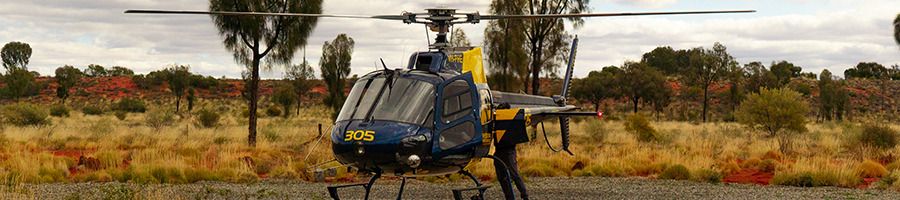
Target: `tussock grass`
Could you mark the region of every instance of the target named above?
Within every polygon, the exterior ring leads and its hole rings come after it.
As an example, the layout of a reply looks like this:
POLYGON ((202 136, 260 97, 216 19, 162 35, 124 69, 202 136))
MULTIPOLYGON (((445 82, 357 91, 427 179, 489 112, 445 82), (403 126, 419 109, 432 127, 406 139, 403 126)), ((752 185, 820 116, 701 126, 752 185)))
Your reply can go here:
MULTIPOLYGON (((331 111, 324 107, 303 108, 300 115, 289 118, 265 117, 260 119, 258 145, 254 149, 246 146, 246 119, 242 116, 246 109, 240 102, 221 101, 200 102, 197 107, 220 116, 214 126, 205 126, 198 122, 200 116, 189 113, 167 114, 171 107, 149 106, 147 113, 135 113, 120 121, 111 114, 84 115, 76 111, 68 117, 52 117, 48 126, 3 126, 0 133, 0 182, 13 190, 21 183, 78 182, 98 182, 115 181, 147 184, 160 183, 191 183, 206 180, 234 182, 256 182, 262 177, 286 179, 313 179, 307 167, 333 159, 327 136, 313 149, 318 133, 316 124, 325 124, 326 135, 331 111), (77 164, 80 155, 98 160, 99 167, 91 170, 77 164)), ((809 132, 795 137, 788 152, 780 153, 778 139, 734 123, 700 123, 645 121, 639 126, 653 128, 653 139, 649 142, 626 130, 625 121, 597 120, 591 119, 572 124, 572 149, 576 156, 553 152, 544 144, 543 137, 518 146, 520 172, 526 176, 638 176, 679 179, 717 183, 730 174, 748 170, 774 173, 773 184, 801 186, 824 186, 857 187, 864 177, 884 177, 880 187, 900 189, 900 161, 890 155, 900 155, 898 147, 860 149, 854 139, 861 126, 850 123, 808 124, 809 132)), ((495 178, 492 160, 483 158, 467 167, 477 177, 490 180, 495 178)), ((559 147, 559 124, 547 123, 546 130, 552 145, 559 147)), ((352 177, 356 174, 340 168, 337 173, 339 178, 352 177)), ((464 176, 450 176, 432 181, 464 180, 464 176)), ((898 125, 887 125, 895 131, 898 125)))
POLYGON ((219 110, 216 106, 233 102, 209 102, 198 106, 221 113, 221 117, 217 126, 201 126, 190 114, 174 115, 165 113, 171 108, 150 107, 148 113, 134 113, 124 120, 118 120, 112 114, 86 115, 75 113, 65 118, 50 118, 52 126, 7 126, 0 130, 0 183, 12 186, 25 183, 86 182, 102 182, 115 181, 145 184, 164 183, 191 183, 204 180, 236 182, 253 182, 265 177, 292 179, 309 179, 307 166, 331 160, 330 144, 325 137, 315 150, 310 142, 318 135, 316 124, 329 124, 327 108, 321 107, 303 108, 300 116, 289 118, 261 118, 259 123, 261 134, 256 148, 249 148, 246 144, 246 126, 240 119, 239 113, 229 110, 219 110), (80 155, 95 160, 99 165, 96 170, 77 163, 80 155))

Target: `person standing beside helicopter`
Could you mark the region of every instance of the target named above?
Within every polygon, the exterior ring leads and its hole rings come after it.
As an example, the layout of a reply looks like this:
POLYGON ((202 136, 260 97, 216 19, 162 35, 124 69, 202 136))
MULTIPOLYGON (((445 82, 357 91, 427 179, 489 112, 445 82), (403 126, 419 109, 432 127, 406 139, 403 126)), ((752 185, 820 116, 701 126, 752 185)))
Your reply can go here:
POLYGON ((494 162, 495 171, 497 175, 497 178, 506 199, 510 200, 515 199, 515 194, 513 193, 511 181, 514 182, 522 199, 528 200, 527 190, 524 182, 519 173, 517 161, 517 143, 506 145, 497 145, 494 154, 495 157, 494 162))

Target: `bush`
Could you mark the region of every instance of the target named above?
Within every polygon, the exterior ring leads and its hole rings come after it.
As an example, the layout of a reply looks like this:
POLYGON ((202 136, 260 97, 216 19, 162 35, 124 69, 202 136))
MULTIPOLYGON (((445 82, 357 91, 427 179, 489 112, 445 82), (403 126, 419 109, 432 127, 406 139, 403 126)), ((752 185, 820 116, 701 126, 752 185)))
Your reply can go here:
POLYGON ((757 94, 752 94, 743 101, 736 112, 736 117, 739 122, 752 128, 762 130, 767 132, 769 136, 781 136, 780 149, 783 152, 787 151, 790 139, 788 133, 799 133, 806 132, 806 116, 809 111, 809 107, 800 94, 789 89, 763 89, 757 94))
POLYGON ((691 174, 693 175, 692 180, 693 180, 701 182, 716 183, 720 183, 724 177, 722 174, 716 171, 708 169, 701 169, 691 174))
POLYGON ((691 174, 689 170, 684 166, 679 164, 677 164, 675 165, 670 166, 663 171, 659 176, 660 179, 685 180, 689 179, 691 178, 691 174))
POLYGON ((66 117, 70 116, 70 111, 65 105, 57 104, 58 105, 51 106, 50 109, 50 115, 56 117, 66 117))
POLYGON ((850 187, 856 187, 862 183, 862 179, 856 176, 852 173, 847 173, 835 170, 824 170, 826 171, 808 172, 784 172, 775 174, 770 183, 774 185, 779 185, 801 187, 814 187, 827 186, 850 187))
POLYGON ((138 113, 142 113, 146 112, 146 106, 144 102, 139 100, 127 98, 121 100, 114 105, 114 110, 127 112, 138 113))
POLYGON ((146 125, 150 127, 155 129, 159 129, 163 127, 172 125, 175 121, 174 114, 160 110, 148 112, 145 118, 146 125))
POLYGON ((116 113, 114 114, 117 119, 121 120, 125 120, 127 116, 127 112, 123 111, 116 111, 118 112, 114 112, 116 113))
POLYGON ((40 106, 32 104, 26 103, 15 103, 17 104, 7 105, 0 108, 0 119, 5 123, 17 126, 37 126, 49 124, 50 122, 48 118, 49 115, 47 111, 43 110, 40 106))
POLYGON ((588 130, 587 134, 589 135, 590 141, 591 143, 601 145, 606 141, 608 129, 607 130, 605 122, 599 120, 588 120, 588 121, 585 126, 585 130, 588 130))
POLYGON ((883 125, 875 124, 867 124, 862 126, 862 132, 857 135, 856 140, 861 144, 870 147, 875 147, 881 149, 888 149, 892 148, 896 146, 898 142, 898 133, 894 130, 889 127, 883 125))
POLYGON ((198 121, 201 126, 209 128, 214 127, 218 125, 220 119, 220 115, 216 112, 208 109, 201 109, 201 110, 197 112, 197 119, 198 121))
POLYGON ((856 170, 860 177, 865 178, 879 178, 884 176, 888 174, 888 172, 886 168, 882 165, 881 164, 871 160, 865 160, 865 161, 861 163, 857 166, 856 170))
POLYGON ((267 116, 272 117, 274 117, 281 116, 282 112, 281 109, 278 108, 273 106, 271 106, 267 108, 266 111, 267 116))
POLYGON ((659 133, 651 126, 649 121, 646 116, 639 114, 634 114, 627 117, 625 121, 625 127, 628 132, 635 134, 638 140, 644 142, 649 142, 658 141, 660 138, 659 133))
POLYGON ((98 106, 90 105, 88 105, 82 108, 82 112, 86 115, 102 115, 104 112, 103 108, 102 108, 98 106))
POLYGON ((778 173, 771 179, 770 183, 775 185, 779 185, 801 187, 812 187, 815 185, 813 175, 811 172, 802 172, 800 173, 778 173))

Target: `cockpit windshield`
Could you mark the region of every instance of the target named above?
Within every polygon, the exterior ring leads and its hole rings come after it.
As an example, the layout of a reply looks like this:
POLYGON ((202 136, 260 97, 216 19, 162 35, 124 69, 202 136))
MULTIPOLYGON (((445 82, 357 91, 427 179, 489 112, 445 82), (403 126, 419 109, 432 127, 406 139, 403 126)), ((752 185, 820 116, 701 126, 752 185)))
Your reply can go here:
POLYGON ((339 115, 336 121, 355 120, 366 120, 364 119, 394 121, 422 125, 429 128, 433 125, 432 121, 434 103, 435 99, 434 85, 430 83, 409 78, 395 77, 389 78, 384 75, 380 75, 373 78, 362 79, 356 82, 343 106, 339 115))

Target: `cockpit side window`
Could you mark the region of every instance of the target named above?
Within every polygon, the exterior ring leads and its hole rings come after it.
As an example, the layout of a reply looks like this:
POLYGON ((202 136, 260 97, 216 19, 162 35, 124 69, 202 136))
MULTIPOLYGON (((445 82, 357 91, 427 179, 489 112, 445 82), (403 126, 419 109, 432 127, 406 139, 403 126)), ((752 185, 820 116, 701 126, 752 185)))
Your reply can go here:
POLYGON ((446 123, 454 121, 472 113, 472 108, 473 104, 471 91, 467 82, 463 80, 458 80, 446 86, 443 92, 443 106, 442 121, 446 123))

